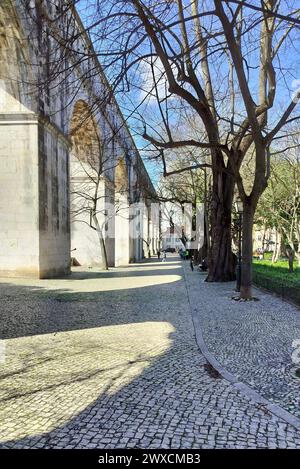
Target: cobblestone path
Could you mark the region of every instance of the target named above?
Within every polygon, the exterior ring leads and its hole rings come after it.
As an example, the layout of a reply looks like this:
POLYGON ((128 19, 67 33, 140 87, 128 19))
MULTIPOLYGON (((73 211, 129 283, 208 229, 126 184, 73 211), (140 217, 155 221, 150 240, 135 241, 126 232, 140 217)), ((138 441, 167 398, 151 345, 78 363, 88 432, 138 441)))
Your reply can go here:
POLYGON ((197 292, 197 312, 200 322, 204 340, 209 350, 223 366, 237 378, 250 386, 268 400, 279 405, 299 418, 300 414, 300 379, 295 377, 294 371, 298 368, 292 361, 292 354, 296 352, 293 342, 300 339, 300 309, 282 300, 277 297, 255 289, 254 294, 259 300, 245 303, 237 302, 230 300, 234 294, 235 283, 213 284, 204 282, 205 275, 198 273, 191 275, 188 268, 185 268, 189 286, 193 292, 197 292))
MULTIPOLYGON (((149 262, 107 272, 88 271, 75 273, 71 279, 31 281, 17 279, 0 281, 1 306, 0 325, 1 336, 6 346, 6 360, 0 366, 0 448, 197 448, 300 447, 300 434, 295 428, 271 414, 244 395, 210 369, 197 346, 181 263, 174 257, 165 263, 149 262)), ((205 300, 198 306, 203 310, 209 306, 205 300)))

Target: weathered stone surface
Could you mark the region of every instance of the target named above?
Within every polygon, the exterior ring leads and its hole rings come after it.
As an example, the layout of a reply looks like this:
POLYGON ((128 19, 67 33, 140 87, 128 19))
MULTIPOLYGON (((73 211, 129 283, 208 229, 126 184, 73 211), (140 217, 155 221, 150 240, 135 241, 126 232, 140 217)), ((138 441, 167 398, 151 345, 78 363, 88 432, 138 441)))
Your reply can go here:
MULTIPOLYGON (((70 194, 70 172, 74 177, 74 156, 80 145, 80 154, 87 157, 93 146, 93 158, 103 163, 102 182, 112 186, 112 203, 116 205, 115 201, 120 191, 117 185, 119 161, 123 164, 122 178, 128 177, 122 216, 116 207, 113 214, 115 229, 105 242, 110 265, 127 265, 131 260, 143 259, 143 238, 148 239, 149 222, 146 230, 141 230, 140 236, 130 239, 129 220, 129 204, 132 198, 145 200, 145 188, 148 199, 155 191, 117 103, 107 97, 110 92, 103 72, 96 56, 83 60, 80 50, 92 50, 91 45, 75 10, 62 8, 64 15, 49 2, 42 2, 47 14, 42 14, 38 6, 40 2, 22 2, 18 0, 7 0, 0 5, 0 241, 0 276, 27 276, 43 278, 56 277, 70 273, 71 250, 70 227, 70 198, 78 200, 78 186, 76 196, 70 194), (61 28, 72 37, 77 36, 72 59, 53 31, 53 27, 61 28), (88 137, 92 121, 97 125, 98 143, 88 137), (89 111, 89 120, 83 112, 84 108, 89 111)), ((80 206, 81 219, 72 222, 72 249, 78 249, 79 260, 83 265, 102 264, 104 257, 93 253, 100 251, 97 235, 90 227, 90 191, 84 191, 80 206)), ((109 195, 105 192, 103 203, 97 206, 100 225, 106 225, 101 218, 108 210, 109 195)), ((158 245, 159 233, 154 231, 151 236, 155 234, 156 250, 158 245)), ((85 176, 88 181, 96 175, 89 171, 85 176)), ((92 193, 95 199, 95 186, 92 193)))

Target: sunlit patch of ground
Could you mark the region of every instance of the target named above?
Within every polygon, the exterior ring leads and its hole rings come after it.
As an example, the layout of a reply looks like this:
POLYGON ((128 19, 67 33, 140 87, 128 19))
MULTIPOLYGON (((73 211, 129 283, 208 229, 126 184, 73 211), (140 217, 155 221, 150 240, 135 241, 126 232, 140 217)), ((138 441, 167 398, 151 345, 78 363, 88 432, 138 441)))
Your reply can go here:
POLYGON ((182 278, 179 271, 181 267, 179 263, 165 263, 162 262, 149 265, 138 264, 137 266, 130 266, 127 268, 112 269, 107 272, 95 268, 91 269, 75 268, 71 276, 59 279, 47 279, 9 278, 0 278, 0 284, 8 284, 17 288, 29 288, 33 292, 42 292, 43 290, 52 291, 63 291, 66 293, 76 293, 99 292, 123 290, 147 287, 171 283, 178 281, 182 278), (124 277, 119 275, 126 272, 124 277))
POLYGON ((175 330, 169 322, 143 322, 74 331, 62 332, 6 340, 6 361, 0 368, 1 387, 0 392, 0 441, 13 440, 48 432, 64 424, 88 407, 99 397, 112 395, 132 381, 151 365, 152 361, 167 351, 171 346, 170 334, 175 330))

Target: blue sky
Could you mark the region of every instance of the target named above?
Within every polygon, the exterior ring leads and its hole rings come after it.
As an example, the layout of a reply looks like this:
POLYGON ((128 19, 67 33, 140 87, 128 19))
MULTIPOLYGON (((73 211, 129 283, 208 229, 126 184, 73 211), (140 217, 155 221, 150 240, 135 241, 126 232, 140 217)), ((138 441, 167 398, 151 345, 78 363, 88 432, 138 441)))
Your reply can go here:
MULTIPOLYGON (((296 30, 289 38, 288 46, 276 64, 277 68, 277 84, 276 103, 270 114, 271 123, 275 123, 284 109, 286 108, 291 99, 292 88, 298 85, 296 80, 300 78, 299 68, 299 64, 295 63, 295 57, 300 57, 297 54, 299 47, 299 30, 296 30), (279 67, 284 68, 284 74, 281 73, 279 67)), ((259 60, 258 54, 255 50, 251 51, 251 36, 249 36, 249 42, 243 47, 247 48, 247 63, 249 67, 249 79, 250 87, 253 92, 254 100, 256 96, 258 85, 258 73, 257 64, 259 60)), ((213 64, 211 69, 215 88, 221 97, 226 91, 227 82, 221 79, 218 84, 218 77, 226 76, 227 70, 227 64, 222 65, 217 64, 213 64)), ((129 118, 128 123, 138 148, 144 148, 145 142, 137 133, 137 129, 136 122, 133 118, 129 118)), ((159 177, 160 167, 144 158, 145 164, 155 184, 159 177)), ((85 22, 85 13, 90 14, 88 7, 92 4, 86 0, 79 0, 78 8, 82 18, 85 22)), ((286 13, 288 8, 299 7, 299 0, 290 0, 288 3, 284 0, 281 3, 282 12, 286 13)), ((148 111, 153 112, 151 116, 155 126, 155 118, 158 118, 155 102, 152 107, 150 102, 148 106, 148 111)), ((127 115, 128 103, 125 110, 123 106, 123 98, 127 98, 125 94, 122 98, 117 93, 116 97, 125 116, 127 115)), ((226 106, 228 106, 228 102, 222 103, 221 101, 220 108, 226 118, 226 106)), ((237 96, 237 106, 241 105, 241 101, 237 96)), ((139 97, 137 94, 133 99, 137 102, 139 97)), ((257 33, 259 33, 259 27, 257 27, 257 33)), ((138 94, 137 89, 134 93, 138 94)), ((254 0, 256 4, 258 0, 254 0)))

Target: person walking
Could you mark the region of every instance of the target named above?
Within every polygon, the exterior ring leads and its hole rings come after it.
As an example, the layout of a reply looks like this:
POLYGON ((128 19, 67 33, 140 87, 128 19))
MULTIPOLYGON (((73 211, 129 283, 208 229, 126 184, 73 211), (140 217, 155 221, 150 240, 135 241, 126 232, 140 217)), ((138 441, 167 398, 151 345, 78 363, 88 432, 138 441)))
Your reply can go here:
POLYGON ((161 254, 160 250, 158 250, 157 253, 158 260, 160 260, 161 254))
POLYGON ((167 255, 165 250, 163 253, 163 257, 162 262, 166 262, 167 255))
POLYGON ((194 271, 193 260, 191 256, 190 258, 190 266, 192 271, 194 271))

